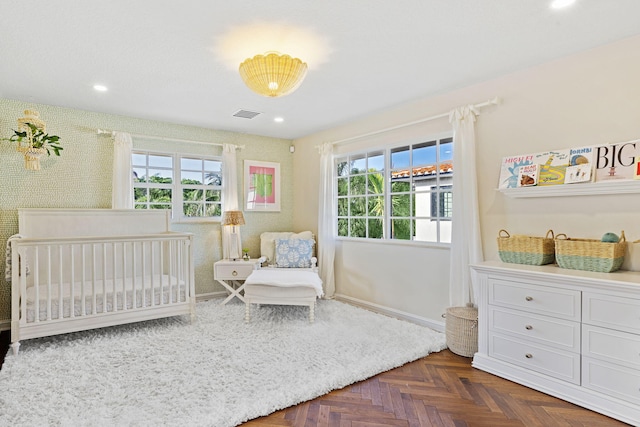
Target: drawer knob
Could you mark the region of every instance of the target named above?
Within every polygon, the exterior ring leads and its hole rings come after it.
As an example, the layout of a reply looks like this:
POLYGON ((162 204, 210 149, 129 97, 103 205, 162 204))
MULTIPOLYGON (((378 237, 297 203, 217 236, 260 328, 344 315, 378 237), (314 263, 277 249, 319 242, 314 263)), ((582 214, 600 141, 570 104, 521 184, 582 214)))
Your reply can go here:
POLYGON ((533 328, 532 325, 527 325, 526 324, 525 329, 530 330, 534 329, 533 328))
POLYGON ((532 354, 528 353, 524 355, 526 356, 525 357, 529 359, 530 359, 534 356, 532 354))
POLYGON ((232 273, 232 276, 237 276, 238 274, 238 272, 234 270, 232 273))
POLYGON ((532 301, 533 299, 534 298, 530 296, 526 296, 525 299, 527 301, 532 301))

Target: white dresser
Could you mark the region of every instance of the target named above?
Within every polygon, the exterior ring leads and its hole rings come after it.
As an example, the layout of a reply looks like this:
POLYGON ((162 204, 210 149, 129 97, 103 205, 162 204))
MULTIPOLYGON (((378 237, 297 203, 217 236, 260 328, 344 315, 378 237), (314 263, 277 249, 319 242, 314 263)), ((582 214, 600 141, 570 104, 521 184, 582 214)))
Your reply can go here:
POLYGON ((474 367, 527 386, 634 425, 640 425, 640 272, 598 273, 564 269, 554 266, 532 266, 494 262, 486 262, 472 267, 480 278, 477 298, 479 313, 478 350, 473 359, 474 367))

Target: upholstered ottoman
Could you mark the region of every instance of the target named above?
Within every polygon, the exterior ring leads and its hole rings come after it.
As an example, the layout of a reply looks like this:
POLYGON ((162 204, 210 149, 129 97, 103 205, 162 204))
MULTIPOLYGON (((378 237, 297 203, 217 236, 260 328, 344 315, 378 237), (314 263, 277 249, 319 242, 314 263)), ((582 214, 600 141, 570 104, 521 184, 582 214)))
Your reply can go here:
POLYGON ((250 322, 250 314, 251 304, 294 305, 304 305, 309 306, 309 320, 313 323, 315 314, 315 300, 323 295, 322 282, 316 271, 309 270, 278 268, 265 268, 253 271, 246 280, 244 289, 245 309, 245 322, 250 322))

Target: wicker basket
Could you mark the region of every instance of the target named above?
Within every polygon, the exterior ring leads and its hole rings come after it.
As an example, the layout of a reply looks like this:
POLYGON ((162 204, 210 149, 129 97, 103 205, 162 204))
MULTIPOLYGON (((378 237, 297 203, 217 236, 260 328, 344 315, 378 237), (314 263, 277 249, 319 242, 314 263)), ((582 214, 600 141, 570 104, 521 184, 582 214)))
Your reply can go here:
POLYGON ((450 307, 446 309, 445 320, 446 343, 448 347, 453 353, 466 357, 471 357, 478 351, 478 308, 468 307, 450 307))
POLYGON ((499 255, 502 262, 535 265, 541 265, 553 263, 555 260, 555 252, 554 233, 549 229, 545 237, 535 237, 520 235, 515 235, 511 236, 506 230, 500 230, 497 238, 499 255))
POLYGON ((601 272, 612 272, 618 270, 623 264, 627 246, 626 238, 623 230, 618 243, 603 242, 599 240, 591 239, 578 239, 568 238, 563 234, 558 235, 556 239, 556 257, 558 265, 562 268, 601 272))

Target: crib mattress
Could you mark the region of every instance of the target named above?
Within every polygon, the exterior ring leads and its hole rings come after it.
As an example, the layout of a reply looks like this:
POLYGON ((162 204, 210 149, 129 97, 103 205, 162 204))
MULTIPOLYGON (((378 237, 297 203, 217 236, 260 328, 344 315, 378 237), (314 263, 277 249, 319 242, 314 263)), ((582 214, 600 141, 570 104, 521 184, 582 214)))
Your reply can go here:
POLYGON ((35 286, 28 287, 26 294, 26 317, 28 323, 35 321, 37 310, 39 321, 55 319, 77 316, 105 313, 172 303, 187 301, 187 290, 185 282, 169 275, 146 276, 144 280, 140 277, 133 278, 111 280, 102 280, 79 282, 75 283, 73 288, 70 283, 52 284, 49 292, 49 285, 39 285, 37 295, 35 286), (62 287, 62 309, 60 309, 60 291, 62 287), (83 286, 84 288, 84 311, 83 308, 83 286), (48 296, 51 291, 50 306, 48 296), (71 299, 72 287, 74 296, 71 299))

